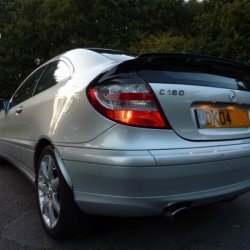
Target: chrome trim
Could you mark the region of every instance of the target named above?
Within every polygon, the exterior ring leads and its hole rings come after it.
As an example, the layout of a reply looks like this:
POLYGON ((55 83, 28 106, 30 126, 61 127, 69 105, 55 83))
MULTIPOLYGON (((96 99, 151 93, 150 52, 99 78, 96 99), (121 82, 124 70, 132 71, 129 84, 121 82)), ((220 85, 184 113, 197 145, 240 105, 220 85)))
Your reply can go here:
POLYGON ((231 90, 231 92, 229 96, 229 100, 234 103, 237 101, 237 97, 235 92, 231 90))

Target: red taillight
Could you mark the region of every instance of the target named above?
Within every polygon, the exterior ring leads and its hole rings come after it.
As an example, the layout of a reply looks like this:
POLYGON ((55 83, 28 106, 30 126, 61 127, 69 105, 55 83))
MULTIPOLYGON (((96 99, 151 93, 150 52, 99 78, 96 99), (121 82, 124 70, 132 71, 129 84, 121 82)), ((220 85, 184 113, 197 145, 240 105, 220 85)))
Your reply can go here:
POLYGON ((117 122, 129 125, 144 127, 157 128, 167 128, 165 121, 160 112, 156 103, 155 98, 153 94, 149 88, 143 82, 138 84, 113 84, 99 85, 94 87, 90 87, 87 92, 88 97, 91 103, 94 107, 99 112, 106 117, 117 122))

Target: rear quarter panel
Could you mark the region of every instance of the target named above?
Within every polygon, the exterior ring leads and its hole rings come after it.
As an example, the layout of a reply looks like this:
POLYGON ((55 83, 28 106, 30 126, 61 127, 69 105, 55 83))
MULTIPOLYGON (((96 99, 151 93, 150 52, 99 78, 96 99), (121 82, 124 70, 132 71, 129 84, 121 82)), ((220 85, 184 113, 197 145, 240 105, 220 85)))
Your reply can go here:
MULTIPOLYGON (((21 133, 15 136, 14 143, 20 146, 21 159, 20 163, 27 167, 34 172, 34 153, 37 143, 42 139, 48 139, 53 144, 61 143, 65 144, 72 143, 80 143, 89 141, 96 137, 103 132, 114 125, 114 123, 104 118, 98 113, 94 109, 90 104, 86 95, 86 87, 97 75, 113 66, 114 62, 100 55, 93 59, 91 55, 96 53, 87 51, 89 64, 87 64, 86 60, 82 60, 81 50, 68 53, 64 54, 62 58, 58 56, 58 59, 68 58, 74 65, 74 72, 70 78, 34 96, 12 108, 8 113, 15 113, 15 110, 22 106, 24 111, 18 116, 14 115, 14 119, 18 119, 21 124, 21 133)), ((15 124, 15 120, 12 120, 13 124, 15 124)))

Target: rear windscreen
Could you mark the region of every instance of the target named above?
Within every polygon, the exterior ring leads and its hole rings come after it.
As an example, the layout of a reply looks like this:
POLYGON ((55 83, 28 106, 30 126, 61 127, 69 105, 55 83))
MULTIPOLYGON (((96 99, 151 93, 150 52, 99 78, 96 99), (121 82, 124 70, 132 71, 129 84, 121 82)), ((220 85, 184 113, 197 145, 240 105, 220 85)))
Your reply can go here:
POLYGON ((161 58, 145 59, 141 61, 138 65, 137 70, 138 74, 147 82, 153 83, 169 83, 174 84, 195 85, 216 87, 221 88, 236 89, 241 90, 250 91, 250 72, 248 67, 243 65, 230 63, 226 61, 224 63, 223 61, 195 59, 167 57, 168 58, 161 58))

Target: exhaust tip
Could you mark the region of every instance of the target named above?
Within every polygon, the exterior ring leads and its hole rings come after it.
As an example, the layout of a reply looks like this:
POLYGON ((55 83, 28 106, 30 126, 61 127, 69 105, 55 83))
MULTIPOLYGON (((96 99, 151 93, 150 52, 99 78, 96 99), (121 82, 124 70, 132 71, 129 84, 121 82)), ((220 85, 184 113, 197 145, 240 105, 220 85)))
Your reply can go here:
POLYGON ((190 209, 191 203, 190 203, 184 202, 186 203, 181 203, 173 204, 165 208, 163 212, 163 216, 166 218, 173 220, 176 220, 185 217, 188 213, 190 209))

